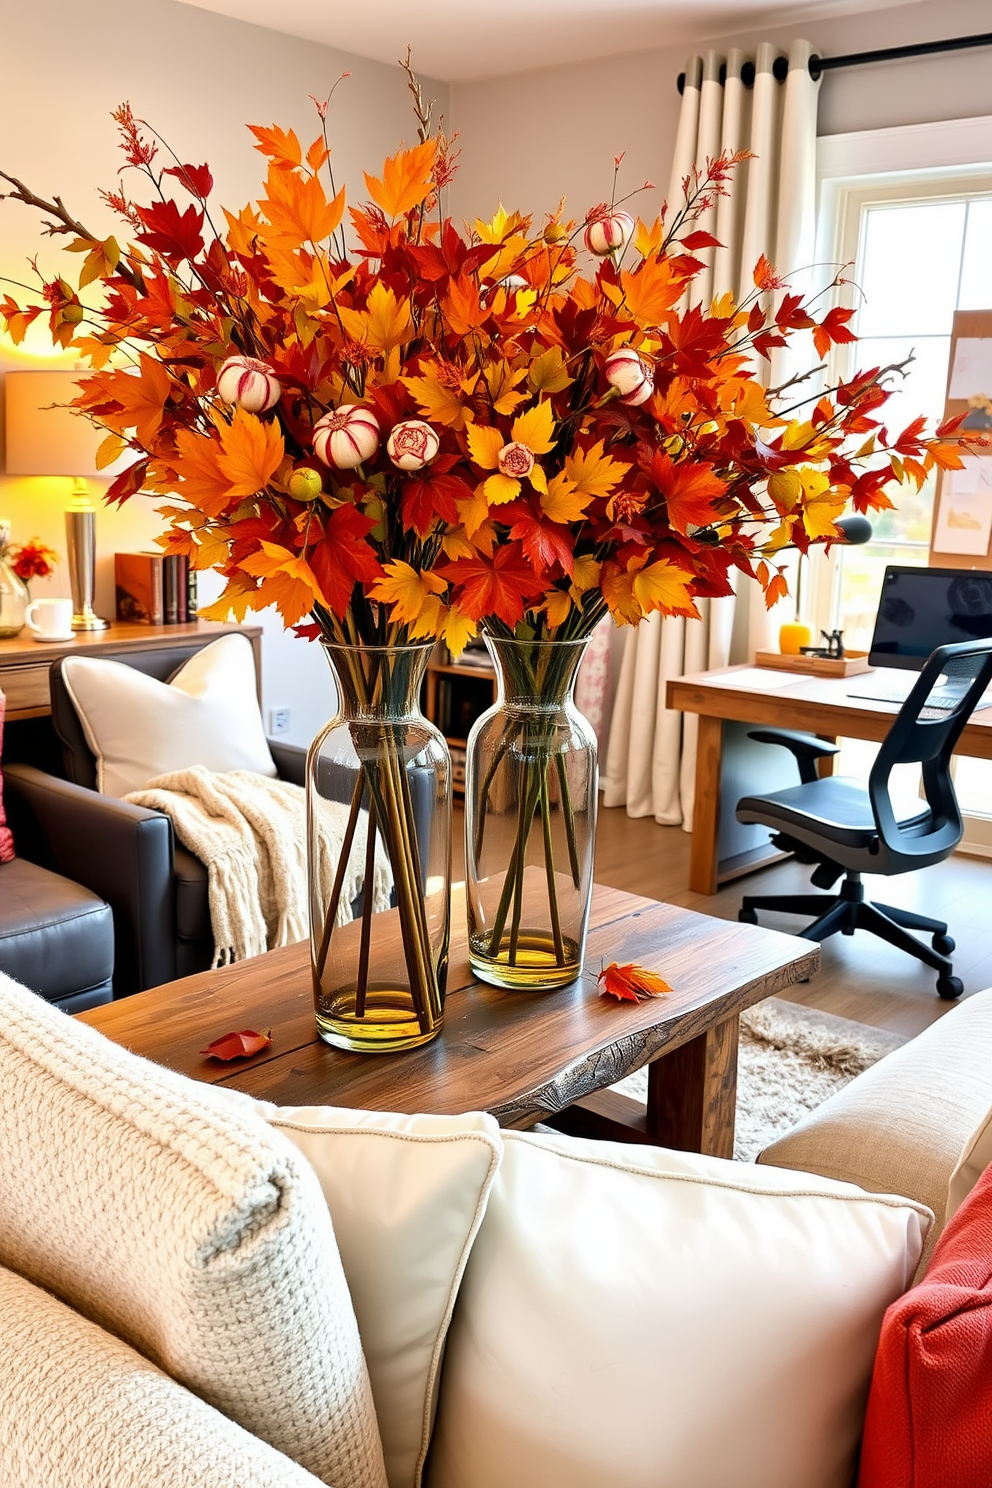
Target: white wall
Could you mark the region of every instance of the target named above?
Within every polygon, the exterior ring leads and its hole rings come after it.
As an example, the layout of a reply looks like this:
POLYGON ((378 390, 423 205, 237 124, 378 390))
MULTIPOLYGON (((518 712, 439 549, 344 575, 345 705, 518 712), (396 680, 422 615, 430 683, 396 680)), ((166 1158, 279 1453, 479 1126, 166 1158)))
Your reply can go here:
MULTIPOLYGON (((452 87, 452 115, 462 149, 461 170, 451 189, 450 206, 455 217, 490 216, 497 201, 540 216, 567 194, 569 213, 580 220, 590 206, 610 196, 613 157, 623 151, 622 190, 630 190, 650 179, 658 189, 634 200, 642 217, 654 216, 666 194, 680 102, 675 80, 686 64, 687 48, 655 49, 452 87)), ((820 92, 819 129, 824 134, 985 115, 989 113, 990 50, 979 50, 855 68, 825 75, 820 92)), ((827 56, 989 31, 989 0, 926 0, 922 3, 795 25, 773 27, 717 38, 692 49, 699 52, 772 40, 787 48, 790 39, 805 37, 827 56)))
MULTIPOLYGON (((404 74, 393 68, 165 0, 131 0, 123 9, 95 0, 37 0, 4 5, 3 39, 4 73, 0 96, 0 168, 24 180, 39 194, 59 193, 79 220, 103 234, 120 229, 98 197, 98 187, 114 187, 120 162, 111 111, 125 99, 154 126, 184 161, 210 163, 216 184, 215 201, 236 209, 257 194, 265 164, 245 126, 249 123, 292 125, 306 144, 320 131, 308 94, 324 97, 344 69, 353 74, 339 86, 329 115, 336 176, 348 186, 352 201, 365 198, 361 170, 378 171, 385 156, 416 137, 404 74)), ((289 704, 294 719, 289 739, 306 744, 333 710, 333 688, 320 650, 284 633, 278 615, 266 613, 263 671, 264 707, 289 704)), ((113 614, 113 552, 148 548, 163 525, 150 498, 137 497, 123 507, 98 513, 97 607, 106 617, 113 614)), ((12 518, 17 539, 35 535, 65 555, 62 510, 67 483, 0 477, 0 515, 12 518)), ((36 254, 48 277, 59 271, 60 250, 41 233, 41 216, 16 202, 0 201, 0 275, 25 280, 27 256, 36 254)), ((0 369, 36 366, 53 355, 41 333, 19 349, 0 336, 0 369)), ((53 580, 33 584, 33 594, 69 593, 64 567, 53 580)), ((424 81, 425 94, 448 113, 448 87, 424 81)))

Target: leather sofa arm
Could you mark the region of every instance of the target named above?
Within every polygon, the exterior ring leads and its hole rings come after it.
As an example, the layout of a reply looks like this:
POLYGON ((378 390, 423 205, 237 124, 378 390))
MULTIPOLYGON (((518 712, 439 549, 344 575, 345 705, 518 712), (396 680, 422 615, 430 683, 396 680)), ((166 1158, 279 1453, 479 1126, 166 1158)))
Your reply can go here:
POLYGON ((24 765, 10 765, 4 772, 5 799, 15 833, 15 845, 23 839, 23 853, 84 886, 108 902, 113 912, 115 937, 114 993, 118 997, 172 980, 176 975, 176 937, 172 823, 164 815, 76 785, 24 765))
POLYGON ((301 787, 305 786, 305 773, 307 754, 307 748, 285 743, 269 738, 267 742, 280 779, 301 787))

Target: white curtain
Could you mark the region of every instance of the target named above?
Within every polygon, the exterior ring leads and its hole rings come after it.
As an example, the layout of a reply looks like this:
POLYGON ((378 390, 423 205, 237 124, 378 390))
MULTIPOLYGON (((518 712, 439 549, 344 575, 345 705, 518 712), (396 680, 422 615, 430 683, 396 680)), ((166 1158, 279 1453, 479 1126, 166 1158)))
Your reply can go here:
MULTIPOLYGON (((707 264, 691 287, 691 303, 708 305, 713 295, 731 292, 739 299, 753 289, 753 270, 762 252, 797 291, 805 292, 810 281, 815 235, 815 166, 817 83, 810 78, 808 64, 814 48, 806 41, 792 43, 784 85, 772 72, 780 49, 764 42, 753 58, 738 50, 689 59, 668 195, 670 219, 683 200, 682 182, 693 168, 722 153, 750 150, 756 156, 735 171, 727 196, 719 197, 698 225, 712 232, 723 246, 700 254, 707 264), (754 89, 746 89, 741 70, 751 60, 755 66, 754 89)), ((691 826, 697 719, 665 708, 665 685, 669 678, 749 659, 771 636, 759 586, 743 579, 737 599, 700 602, 701 621, 651 616, 627 634, 611 723, 604 778, 604 806, 624 806, 631 817, 652 816, 661 824, 691 826)), ((756 373, 771 387, 788 375, 784 360, 757 366, 756 373)))

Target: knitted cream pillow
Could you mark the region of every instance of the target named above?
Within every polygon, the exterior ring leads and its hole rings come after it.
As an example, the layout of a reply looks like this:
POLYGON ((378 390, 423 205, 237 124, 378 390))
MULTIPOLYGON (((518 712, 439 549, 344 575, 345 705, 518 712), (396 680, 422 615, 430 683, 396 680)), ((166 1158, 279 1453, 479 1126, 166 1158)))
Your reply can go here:
POLYGON ((272 777, 277 773, 264 733, 257 697, 254 659, 250 641, 242 635, 228 633, 192 655, 166 684, 123 663, 81 656, 69 656, 62 662, 62 677, 96 761, 98 791, 118 798, 141 788, 154 777, 199 765, 215 772, 245 770, 272 777))
POLYGON ((0 976, 0 1260, 119 1336, 205 1400, 336 1488, 385 1488, 381 1449, 359 1335, 330 1220, 316 1177, 289 1142, 250 1113, 237 1112, 207 1088, 139 1058, 51 1006, 7 977, 0 976))
POLYGON ((294 1142, 315 1169, 327 1202, 355 1308, 378 1416, 390 1488, 418 1488, 433 1429, 441 1364, 452 1311, 503 1150, 497 1122, 483 1112, 450 1117, 397 1115, 329 1107, 279 1108, 225 1088, 224 1097, 254 1108, 294 1142))
POLYGON ((428 1478, 431 1488, 805 1488, 849 1488, 882 1315, 911 1280, 931 1214, 920 1205, 802 1174, 651 1148, 505 1132, 503 1159, 461 1289, 449 1338, 428 1478))
POLYGON ((171 1488, 320 1488, 320 1480, 204 1403, 119 1340, 19 1276, 0 1268, 0 1455, 3 1488, 171 1488))

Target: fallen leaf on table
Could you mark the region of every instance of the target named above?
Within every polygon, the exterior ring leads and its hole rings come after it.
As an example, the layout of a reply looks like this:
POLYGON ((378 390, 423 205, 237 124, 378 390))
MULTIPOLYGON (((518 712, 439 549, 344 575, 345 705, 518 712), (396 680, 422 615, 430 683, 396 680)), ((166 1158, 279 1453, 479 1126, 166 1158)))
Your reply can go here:
POLYGON ((211 1043, 208 1047, 199 1052, 205 1056, 223 1061, 228 1061, 251 1056, 272 1043, 271 1030, 267 1029, 260 1032, 249 1030, 229 1033, 211 1043))
POLYGON ((672 989, 663 979, 639 965, 632 963, 622 965, 612 962, 599 973, 598 980, 602 985, 600 995, 613 997, 620 1001, 628 1000, 634 1002, 669 993, 672 989))

